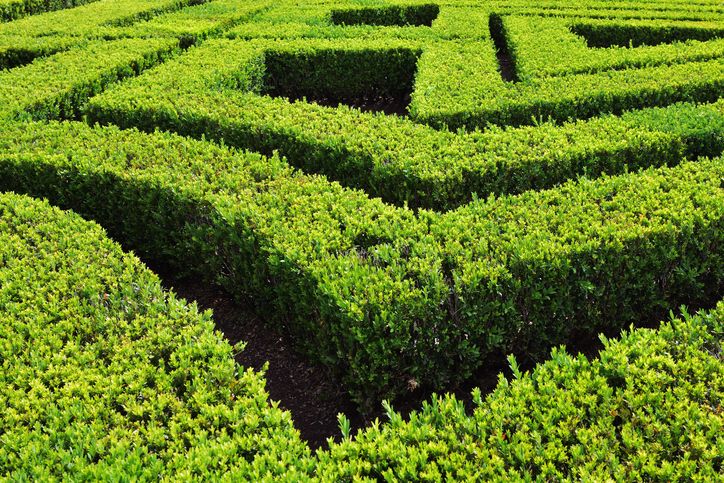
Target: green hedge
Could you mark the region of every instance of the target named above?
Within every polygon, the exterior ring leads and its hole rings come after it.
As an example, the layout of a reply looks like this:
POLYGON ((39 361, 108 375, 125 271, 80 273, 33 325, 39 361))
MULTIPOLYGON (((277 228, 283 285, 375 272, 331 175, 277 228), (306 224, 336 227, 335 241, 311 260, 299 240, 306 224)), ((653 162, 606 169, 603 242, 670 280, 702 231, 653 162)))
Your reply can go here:
POLYGON ((616 19, 620 21, 637 20, 698 21, 724 21, 724 16, 716 5, 687 3, 683 9, 681 4, 667 2, 643 3, 620 3, 616 5, 606 2, 588 1, 584 2, 578 1, 574 4, 564 5, 559 3, 546 6, 532 6, 529 0, 514 3, 508 2, 496 4, 496 10, 502 13, 525 16, 582 19, 598 19, 605 20, 616 19))
POLYGON ((89 128, 79 124, 25 124, 3 127, 0 169, 2 188, 42 196, 102 223, 113 236, 151 258, 162 258, 180 268, 216 280, 237 296, 251 299, 261 312, 292 335, 311 355, 338 371, 359 403, 371 403, 381 396, 403 393, 412 378, 424 387, 441 388, 465 378, 492 354, 513 349, 534 353, 565 340, 573 330, 588 333, 656 315, 678 303, 703 304, 720 294, 722 279, 722 206, 719 182, 724 166, 721 159, 565 185, 555 190, 482 201, 443 215, 395 208, 317 177, 298 174, 278 160, 238 154, 211 144, 164 134, 147 135, 110 128, 89 128))
POLYGON ((238 24, 242 23, 269 8, 271 4, 264 0, 257 0, 241 3, 235 0, 218 0, 188 7, 175 12, 164 14, 142 22, 138 22, 128 27, 104 28, 103 32, 105 37, 156 37, 175 37, 181 39, 183 46, 195 44, 207 38, 217 36, 238 24))
POLYGON ((67 9, 99 0, 0 0, 0 22, 15 20, 30 15, 56 10, 67 9))
POLYGON ((104 27, 119 26, 127 26, 139 21, 148 19, 164 13, 176 11, 190 5, 204 3, 204 0, 99 0, 75 8, 50 12, 25 18, 8 23, 0 24, 0 36, 9 35, 41 37, 51 35, 82 36, 88 38, 104 38, 107 32, 104 27))
MULTIPOLYGON (((724 60, 720 57, 709 60, 680 64, 601 72, 540 79, 533 82, 512 84, 494 89, 489 85, 480 82, 465 84, 463 89, 458 88, 454 70, 441 71, 445 65, 442 59, 435 64, 440 66, 433 80, 418 76, 416 83, 417 93, 410 108, 412 118, 439 128, 485 128, 489 123, 501 125, 529 125, 541 120, 550 119, 561 122, 573 119, 585 119, 607 113, 618 114, 628 110, 667 105, 679 102, 715 102, 724 89, 724 60), (449 79, 446 84, 435 83, 440 78, 449 79), (425 89, 431 83, 436 85, 436 89, 425 89)), ((437 54, 444 57, 444 50, 437 54)))
POLYGON ((474 391, 475 409, 468 415, 462 403, 449 396, 433 398, 405 421, 388 406, 389 421, 370 427, 318 454, 316 474, 322 481, 563 481, 713 481, 721 479, 724 444, 724 364, 721 357, 724 346, 724 302, 713 311, 671 320, 656 330, 642 329, 625 332, 619 341, 603 339, 605 349, 592 361, 581 355, 571 356, 561 349, 554 350, 549 361, 536 367, 532 373, 521 374, 512 358, 513 380, 501 378, 496 390, 484 400, 474 391))
POLYGON ((238 367, 233 359, 234 349, 214 329, 211 317, 162 290, 159 280, 133 256, 124 254, 119 245, 108 240, 99 226, 40 202, 12 194, 0 194, 0 387, 0 435, 0 475, 11 480, 125 480, 216 479, 252 480, 301 477, 310 467, 310 451, 300 440, 289 414, 269 403, 262 374, 238 367))
POLYGON ((348 49, 318 48, 320 49, 266 50, 264 54, 265 72, 265 91, 271 95, 287 97, 293 99, 302 98, 328 100, 344 100, 383 97, 404 97, 412 92, 417 61, 421 52, 404 48, 386 48, 348 49))
POLYGON ((87 43, 85 39, 74 37, 55 36, 41 37, 33 37, 9 35, 5 36, 0 36, 0 72, 5 69, 9 69, 25 65, 40 57, 45 57, 87 43))
POLYGON ((233 360, 234 349, 215 332, 211 317, 162 290, 158 278, 106 236, 100 226, 27 197, 0 193, 0 302, 0 402, 4 409, 0 416, 0 472, 11 480, 212 479, 268 481, 495 480, 717 479, 721 474, 724 421, 721 406, 724 399, 724 302, 711 311, 672 320, 656 330, 641 329, 625 332, 619 341, 602 338, 604 349, 597 358, 574 357, 559 348, 531 373, 521 373, 514 358, 509 358, 513 380, 500 376, 497 388, 485 399, 474 389, 472 415, 453 396, 434 397, 406 420, 383 402, 389 420, 351 434, 345 416, 339 416, 343 439, 313 457, 293 427, 290 415, 268 402, 262 374, 239 368, 233 360))
POLYGON ((715 22, 706 23, 700 22, 649 22, 593 21, 576 21, 569 27, 574 34, 584 37, 589 47, 597 48, 604 48, 613 46, 628 47, 651 46, 660 44, 693 40, 704 41, 724 38, 724 26, 715 22))
POLYGON ((533 81, 537 78, 587 73, 674 64, 712 59, 724 55, 724 39, 702 42, 693 40, 677 42, 669 44, 631 48, 616 47, 604 49, 590 49, 583 38, 571 32, 571 26, 575 24, 575 20, 563 18, 547 18, 511 15, 503 17, 508 43, 516 62, 517 74, 522 80, 533 81))
MULTIPOLYGON (((152 131, 161 128, 200 138, 222 139, 228 145, 268 153, 277 151, 306 172, 317 172, 395 204, 446 210, 470 201, 475 193, 482 197, 490 193, 517 193, 530 189, 547 188, 583 174, 615 173, 646 166, 677 163, 685 156, 718 155, 722 148, 722 102, 706 106, 683 105, 641 114, 645 119, 660 118, 655 129, 647 129, 645 122, 635 122, 635 112, 624 120, 612 117, 557 126, 547 124, 531 128, 496 130, 470 134, 439 131, 398 117, 367 114, 343 106, 336 109, 256 95, 266 89, 267 63, 286 80, 285 90, 296 97, 302 92, 322 97, 331 93, 350 95, 342 86, 352 86, 351 95, 361 91, 363 85, 383 85, 387 82, 378 69, 355 76, 352 68, 336 69, 336 59, 341 57, 349 68, 349 59, 368 56, 367 66, 385 58, 388 53, 415 51, 416 43, 405 41, 361 41, 351 42, 311 40, 294 47, 282 42, 245 42, 217 40, 209 42, 133 80, 114 87, 91 100, 87 111, 89 120, 152 131), (315 72, 308 59, 327 59, 315 72), (661 128, 686 121, 687 129, 661 128)), ((394 56, 390 77, 401 80, 411 59, 394 56)))
POLYGON ((101 92, 110 84, 124 78, 136 75, 149 67, 178 52, 178 41, 174 39, 126 39, 114 41, 87 43, 49 57, 36 60, 27 66, 0 72, 0 118, 13 118, 58 119, 79 117, 83 106, 90 97, 101 92))

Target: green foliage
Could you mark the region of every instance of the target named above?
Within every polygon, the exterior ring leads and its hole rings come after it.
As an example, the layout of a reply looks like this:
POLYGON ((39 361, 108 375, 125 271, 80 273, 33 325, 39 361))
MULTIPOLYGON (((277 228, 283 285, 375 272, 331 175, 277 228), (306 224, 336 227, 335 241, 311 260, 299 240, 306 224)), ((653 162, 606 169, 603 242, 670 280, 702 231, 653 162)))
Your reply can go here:
MULTIPOLYGON (((312 40, 302 42, 271 42, 211 41, 164 65, 92 99, 87 110, 89 120, 152 131, 157 127, 200 138, 215 138, 233 146, 270 154, 275 151, 306 172, 317 172, 395 204, 443 210, 451 209, 471 201, 473 193, 518 193, 531 189, 548 188, 581 175, 613 174, 648 166, 674 165, 686 156, 719 155, 722 147, 722 102, 704 106, 673 106, 666 110, 657 110, 655 116, 643 110, 642 119, 657 118, 656 129, 650 129, 632 113, 626 120, 612 116, 558 126, 549 123, 531 128, 496 130, 470 134, 439 131, 398 117, 369 114, 342 106, 338 109, 258 95, 265 90, 295 98, 305 96, 312 98, 359 97, 365 90, 394 96, 407 86, 418 44, 407 41, 354 40, 344 41, 312 40), (679 131, 659 126, 674 125, 684 117, 699 127, 679 131)), ((421 70, 432 66, 429 48, 420 57, 421 70)), ((415 82, 415 92, 426 89, 419 72, 415 82)), ((454 63, 447 55, 445 63, 454 63)))
POLYGON ((0 412, 0 476, 14 480, 214 479, 255 480, 281 477, 296 479, 310 468, 309 450, 300 440, 289 415, 268 402, 262 374, 236 366, 231 347, 215 330, 209 315, 163 291, 157 278, 134 257, 123 253, 118 245, 108 240, 100 227, 40 202, 8 193, 0 197, 0 402, 4 411, 0 412))
POLYGON ((722 180, 724 176, 723 13, 717 0, 637 2, 597 0, 421 3, 417 0, 293 1, 103 0, 0 25, 0 189, 32 194, 98 222, 116 239, 143 256, 223 286, 296 341, 299 348, 334 371, 364 411, 411 390, 445 390, 462 381, 492 358, 507 353, 515 381, 503 381, 487 400, 476 390, 472 416, 453 397, 434 398, 406 422, 388 401, 382 404, 388 420, 353 436, 349 419, 337 416, 343 440, 313 461, 283 412, 268 404, 261 376, 235 368, 228 346, 211 332, 208 318, 162 292, 153 276, 103 237, 96 226, 11 194, 0 198, 0 302, 0 383, 0 404, 12 408, 1 415, 0 479, 101 479, 356 480, 522 479, 526 480, 715 479, 721 471, 721 309, 650 331, 631 332, 592 362, 555 351, 550 362, 527 374, 516 361, 540 357, 559 343, 658 319, 680 303, 703 308, 722 298, 724 276, 722 180), (411 103, 395 116, 316 104, 387 99, 411 103), (500 76, 506 63, 513 67, 514 83, 500 76))
POLYGON ((37 37, 53 35, 82 36, 89 38, 104 38, 108 32, 105 27, 118 26, 126 26, 167 12, 171 12, 193 4, 204 3, 204 0, 99 0, 75 8, 56 11, 29 17, 0 25, 0 35, 33 36, 37 37))
POLYGON ((27 66, 0 72, 0 118, 30 119, 49 119, 78 118, 85 102, 94 95, 104 90, 107 85, 121 79, 135 75, 178 51, 177 41, 173 39, 126 39, 116 41, 88 43, 45 59, 39 59, 27 66))
POLYGON ((401 97, 412 92, 416 65, 420 52, 405 48, 375 48, 371 46, 362 49, 348 48, 325 48, 321 46, 315 49, 272 49, 264 51, 265 77, 265 90, 268 94, 296 99, 301 98, 327 100, 342 100, 384 97, 401 97))
POLYGON ((653 22, 649 21, 641 22, 628 21, 624 23, 620 21, 577 21, 570 26, 572 33, 584 37, 589 47, 602 48, 614 46, 627 47, 651 46, 660 44, 692 40, 705 41, 724 37, 724 27, 714 22, 708 24, 699 22, 653 22))
POLYGON ((0 0, 0 22, 15 20, 27 16, 49 11, 65 9, 93 2, 99 0, 0 0))
POLYGON ((698 304, 717 296, 721 287, 722 205, 718 179, 722 176, 722 159, 569 184, 557 189, 480 201, 443 215, 398 209, 315 176, 298 175, 283 163, 165 134, 148 135, 109 128, 89 128, 79 124, 6 125, 2 138, 1 187, 42 196, 101 222, 113 235, 151 258, 163 257, 176 266, 216 280, 238 296, 252 299, 262 312, 281 323, 311 355, 340 372, 359 402, 369 403, 381 396, 404 392, 411 377, 425 387, 441 387, 463 379, 493 352, 514 349, 539 353, 567 338, 574 327, 585 334, 652 316, 680 303, 698 304), (104 197, 87 197, 89 190, 102 190, 104 197))
POLYGON ((44 57, 67 50, 73 47, 87 43, 85 39, 74 37, 51 36, 47 37, 31 37, 11 35, 0 36, 0 71, 17 67, 28 64, 39 57, 44 57))
POLYGON ((724 445, 724 364, 722 360, 724 325, 724 301, 715 310, 666 322, 657 330, 640 329, 626 332, 619 341, 603 339, 604 349, 596 359, 568 355, 563 349, 554 349, 549 361, 510 382, 501 377, 497 389, 484 401, 480 401, 469 416, 460 402, 451 396, 435 397, 406 421, 393 424, 374 424, 351 438, 332 444, 329 450, 318 454, 316 474, 322 481, 435 481, 448 480, 463 481, 500 480, 511 481, 702 480, 711 481, 721 479, 721 456, 724 445))
MULTIPOLYGON (((507 34, 506 38, 516 63, 516 72, 522 81, 534 81, 538 78, 601 72, 612 69, 617 70, 665 65, 681 64, 686 62, 708 60, 720 57, 724 54, 724 39, 708 41, 687 40, 633 48, 629 48, 628 39, 624 47, 600 48, 589 48, 585 39, 573 33, 575 25, 583 25, 580 19, 574 20, 563 18, 548 18, 521 16, 507 16, 502 18, 507 34)), ((646 25, 659 25, 661 21, 638 21, 646 25)), ((588 25, 607 25, 604 23, 589 24, 588 25)))
POLYGON ((519 479, 716 479, 720 472, 723 428, 724 372, 724 301, 713 311, 673 320, 657 329, 630 330, 618 342, 602 338, 605 350, 593 361, 555 348, 549 361, 522 375, 511 357, 515 380, 501 378, 496 390, 483 401, 477 389, 471 416, 454 396, 434 397, 405 421, 385 400, 388 423, 376 423, 352 436, 348 418, 338 414, 343 439, 312 457, 294 429, 289 415, 268 402, 261 374, 235 366, 232 348, 214 331, 210 317, 161 289, 158 278, 110 240, 99 226, 20 195, 2 194, 0 198, 0 351, 4 363, 0 372, 0 428, 4 444, 0 448, 0 472, 11 479, 202 479, 323 481, 519 479))

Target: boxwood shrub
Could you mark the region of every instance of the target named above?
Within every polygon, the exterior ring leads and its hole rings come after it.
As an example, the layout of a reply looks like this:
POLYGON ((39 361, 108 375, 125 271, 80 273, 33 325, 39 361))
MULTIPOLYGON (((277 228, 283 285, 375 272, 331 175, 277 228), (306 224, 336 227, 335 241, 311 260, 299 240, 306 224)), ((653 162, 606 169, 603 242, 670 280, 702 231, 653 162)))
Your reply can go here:
POLYGON ((124 254, 118 244, 110 241, 99 226, 35 200, 13 194, 0 194, 0 407, 0 475, 11 480, 204 480, 225 478, 234 480, 295 479, 310 470, 310 452, 293 427, 290 415, 269 402, 262 374, 237 366, 232 355, 244 346, 233 348, 215 331, 211 317, 160 288, 160 281, 133 255, 124 254))

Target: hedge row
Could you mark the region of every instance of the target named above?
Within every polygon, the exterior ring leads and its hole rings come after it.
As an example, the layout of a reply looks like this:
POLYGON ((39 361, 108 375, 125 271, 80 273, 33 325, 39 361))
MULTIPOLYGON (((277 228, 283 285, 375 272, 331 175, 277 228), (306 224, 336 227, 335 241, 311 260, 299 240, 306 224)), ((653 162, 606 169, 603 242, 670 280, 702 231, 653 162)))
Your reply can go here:
POLYGON ((175 11, 187 6, 201 3, 205 0, 100 0, 76 8, 51 12, 18 20, 10 23, 0 24, 0 36, 8 35, 37 37, 53 35, 82 36, 89 38, 103 38, 105 31, 104 26, 120 26, 129 25, 138 21, 148 19, 163 13, 175 11))
POLYGON ((473 391, 474 411, 467 415, 462 403, 450 396, 434 397, 406 421, 384 402, 389 419, 352 435, 343 415, 339 417, 343 440, 312 456, 293 428, 290 415, 269 404, 262 375, 239 367, 233 361, 233 350, 215 331, 209 313, 202 314, 161 289, 159 280, 134 257, 123 253, 98 226, 34 200, 12 194, 0 194, 0 355, 4 361, 0 374, 0 430, 4 436, 0 452, 0 472, 7 478, 21 480, 196 479, 320 481, 475 480, 716 479, 721 473, 724 420, 720 407, 724 398, 724 367, 720 355, 724 349, 724 302, 713 311, 674 320, 655 330, 631 330, 616 342, 603 338, 604 349, 594 361, 555 348, 549 361, 524 375, 511 357, 512 382, 501 376, 496 390, 484 400, 478 390, 473 391))
POLYGON ((554 350, 549 361, 538 366, 532 373, 521 374, 513 358, 510 365, 515 376, 511 382, 501 377, 497 389, 484 400, 475 392, 476 408, 468 416, 462 403, 449 396, 434 398, 406 421, 390 409, 388 422, 377 424, 318 454, 317 475, 323 481, 665 481, 695 480, 712 481, 721 479, 724 444, 724 416, 721 409, 724 398, 724 367, 721 356, 724 346, 724 302, 713 311, 672 320, 655 331, 646 329, 632 330, 615 341, 603 339, 605 347, 598 358, 588 361, 583 355, 572 356, 560 349, 554 350))
POLYGON ((130 76, 134 76, 178 51, 178 41, 174 39, 128 39, 106 42, 91 42, 44 59, 38 59, 28 66, 0 72, 0 118, 27 118, 46 119, 77 118, 87 99, 100 92, 109 84, 130 76))
POLYGON ((629 21, 623 22, 614 20, 604 21, 589 21, 574 21, 570 27, 572 32, 585 38, 589 47, 596 48, 604 48, 613 46, 628 47, 651 46, 666 43, 678 42, 690 40, 705 41, 724 38, 724 26, 719 22, 673 22, 629 21))
POLYGON ((112 128, 90 128, 77 124, 21 124, 2 128, 0 187, 43 197, 101 222, 112 235, 150 258, 161 258, 181 269, 213 278, 236 296, 249 298, 270 320, 290 333, 309 354, 338 371, 358 402, 369 404, 382 396, 403 393, 412 381, 426 388, 440 388, 464 379, 492 354, 513 349, 535 353, 566 339, 572 330, 588 333, 655 316, 678 303, 702 304, 721 294, 723 202, 719 182, 724 170, 723 159, 569 184, 555 190, 480 201, 445 215, 395 208, 320 178, 296 173, 279 160, 239 154, 211 144, 164 134, 149 135, 112 128))
POLYGON ((262 92, 291 99, 305 98, 309 100, 317 99, 323 101, 350 101, 381 98, 402 98, 412 92, 417 62, 422 51, 401 47, 387 46, 383 48, 339 49, 330 48, 314 49, 269 49, 264 52, 264 75, 262 92))
POLYGON ((175 37, 181 39, 183 46, 191 45, 209 37, 217 36, 236 25, 242 23, 270 7, 270 2, 263 0, 257 0, 242 3, 234 0, 218 0, 185 8, 178 11, 155 17, 149 20, 126 27, 104 29, 104 35, 111 37, 175 37))
POLYGON ((556 17, 601 19, 636 20, 702 21, 724 21, 724 14, 717 10, 705 9, 697 9, 691 5, 679 10, 665 9, 661 10, 632 5, 625 9, 613 9, 605 8, 602 4, 585 6, 581 5, 561 5, 556 8, 547 8, 531 7, 529 2, 524 2, 517 5, 508 3, 496 5, 496 10, 502 14, 509 14, 539 17, 556 17))
POLYGON ((85 40, 75 37, 54 36, 44 37, 32 37, 8 35, 9 36, 0 36, 0 71, 25 65, 40 57, 45 57, 87 43, 85 40))
POLYGON ((332 24, 341 25, 365 25, 388 26, 431 26, 440 13, 440 7, 436 4, 421 4, 417 5, 393 5, 376 7, 337 9, 331 9, 330 20, 332 24))
MULTIPOLYGON (((416 94, 410 107, 411 118, 437 127, 460 128, 484 128, 490 123, 502 125, 529 125, 539 119, 552 119, 558 121, 589 118, 605 113, 620 113, 628 110, 667 105, 678 102, 712 102, 717 100, 724 89, 724 58, 678 64, 540 79, 531 82, 510 84, 484 83, 490 76, 472 73, 464 77, 475 76, 477 83, 470 79, 458 84, 456 63, 446 69, 444 61, 445 51, 436 51, 436 69, 429 79, 422 67, 416 80, 416 94), (434 89, 427 89, 427 85, 434 85, 434 89)), ((476 62, 472 51, 468 57, 470 63, 476 62)))
POLYGON ((253 480, 302 477, 310 469, 310 453, 294 429, 290 415, 268 401, 263 374, 237 367, 233 358, 234 349, 215 331, 211 317, 162 290, 159 280, 135 257, 123 253, 119 245, 108 240, 99 226, 40 202, 12 194, 0 194, 0 406, 0 435, 0 475, 11 480, 104 480, 217 479, 253 480))
MULTIPOLYGON (((114 87, 90 101, 87 112, 89 120, 152 131, 161 128, 200 138, 222 139, 225 144, 267 153, 278 151, 294 165, 308 172, 317 172, 395 204, 446 210, 470 201, 475 193, 519 193, 529 189, 547 188, 583 174, 619 173, 629 168, 678 163, 683 157, 714 156, 722 152, 723 102, 705 106, 684 105, 641 112, 642 118, 657 124, 654 130, 635 120, 639 114, 633 113, 624 118, 609 117, 557 127, 552 124, 471 134, 442 132, 395 116, 372 115, 343 107, 334 109, 253 94, 271 91, 292 97, 331 98, 359 94, 365 85, 384 92, 386 86, 397 88, 407 82, 413 55, 400 55, 418 48, 412 41, 331 41, 311 40, 303 42, 246 42, 217 40, 209 42, 133 80, 114 87), (384 70, 385 57, 395 68, 384 70), (358 64, 376 68, 355 69, 358 64), (677 122, 685 126, 676 131, 677 122)), ((429 58, 431 47, 419 59, 420 69, 436 70, 429 58)), ((453 55, 439 56, 449 65, 455 61, 453 55)))
POLYGON ((724 40, 716 40, 708 42, 690 41, 632 49, 624 48, 594 49, 589 48, 584 39, 571 32, 572 21, 567 19, 526 17, 522 16, 504 16, 503 21, 507 34, 509 46, 516 63, 516 73, 521 80, 530 81, 543 77, 599 72, 605 70, 635 68, 659 65, 668 65, 693 61, 709 60, 724 55, 724 40))
POLYGON ((55 10, 67 9, 99 0, 0 0, 0 22, 5 22, 21 18, 27 16, 55 10))
POLYGON ((489 36, 487 29, 488 12, 479 8, 458 8, 450 6, 442 6, 432 27, 423 26, 373 25, 366 24, 340 25, 333 24, 330 20, 332 8, 328 5, 301 6, 281 4, 255 17, 252 22, 241 24, 228 32, 228 38, 276 38, 281 39, 304 38, 354 38, 379 39, 383 38, 433 41, 461 39, 483 39, 489 36))

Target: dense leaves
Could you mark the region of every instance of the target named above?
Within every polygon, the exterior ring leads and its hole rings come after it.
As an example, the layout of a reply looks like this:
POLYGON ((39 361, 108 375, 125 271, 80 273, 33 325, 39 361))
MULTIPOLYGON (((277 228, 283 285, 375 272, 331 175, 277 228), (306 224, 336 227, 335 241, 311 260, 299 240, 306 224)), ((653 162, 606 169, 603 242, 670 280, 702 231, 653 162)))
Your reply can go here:
POLYGON ((235 366, 232 348, 215 332, 209 313, 202 314, 161 289, 159 280, 134 257, 123 253, 118 245, 108 240, 101 228, 39 202, 11 194, 0 195, 0 403, 3 409, 0 415, 0 475, 17 480, 72 479, 76 480, 141 479, 203 479, 224 477, 253 480, 282 475, 292 478, 309 467, 309 451, 293 428, 289 414, 268 403, 262 374, 235 366))
POLYGON ((557 189, 476 202, 445 215, 399 209, 317 177, 298 174, 276 158, 272 160, 166 134, 145 135, 137 132, 64 123, 5 125, 0 143, 0 187, 42 196, 100 222, 117 238, 152 258, 160 258, 221 283, 239 297, 249 298, 271 319, 279 321, 311 355, 339 371, 359 401, 370 403, 380 396, 404 392, 411 377, 426 386, 439 388, 464 378, 489 355, 499 350, 540 351, 565 339, 574 328, 585 334, 658 315, 679 303, 701 304, 720 294, 722 279, 722 196, 719 180, 722 176, 722 159, 684 163, 679 166, 567 184, 557 189), (104 197, 88 197, 87 192, 102 189, 104 197))

